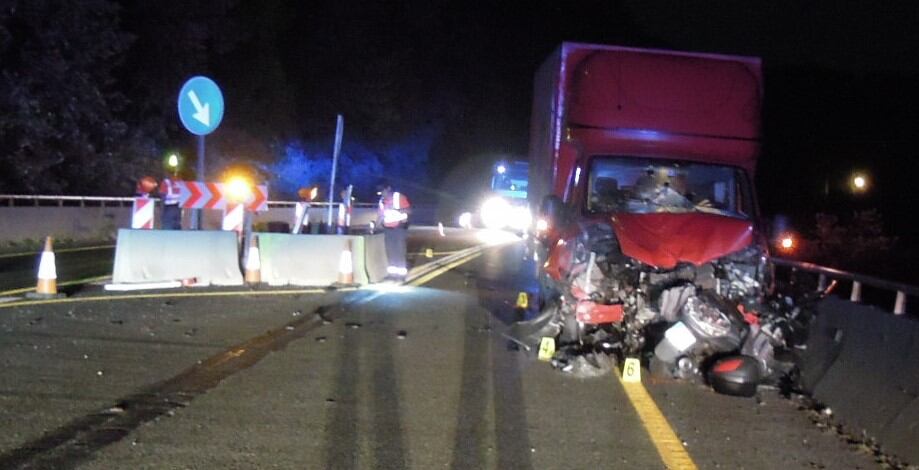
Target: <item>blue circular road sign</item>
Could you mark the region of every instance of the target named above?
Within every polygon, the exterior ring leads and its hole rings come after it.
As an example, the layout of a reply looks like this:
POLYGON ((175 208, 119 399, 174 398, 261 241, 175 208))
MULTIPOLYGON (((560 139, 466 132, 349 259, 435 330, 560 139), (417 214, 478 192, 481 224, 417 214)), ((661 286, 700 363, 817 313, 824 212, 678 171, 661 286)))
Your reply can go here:
POLYGON ((178 113, 183 126, 191 133, 197 135, 206 135, 214 131, 219 125, 222 119, 224 111, 224 103, 222 94, 216 83, 209 78, 202 76, 195 76, 190 79, 182 86, 178 98, 178 113))

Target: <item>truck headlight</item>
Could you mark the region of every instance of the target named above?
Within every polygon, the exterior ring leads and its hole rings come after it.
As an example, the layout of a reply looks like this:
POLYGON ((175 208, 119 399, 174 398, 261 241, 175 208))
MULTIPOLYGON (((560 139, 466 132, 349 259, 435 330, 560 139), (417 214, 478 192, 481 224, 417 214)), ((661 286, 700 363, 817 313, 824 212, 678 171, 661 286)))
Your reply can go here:
POLYGON ((512 208, 507 201, 500 197, 492 197, 483 204, 480 211, 483 225, 487 228, 492 229, 500 229, 507 225, 512 217, 512 208))
POLYGON ((697 297, 690 297, 683 306, 683 310, 688 326, 697 331, 706 335, 710 338, 728 336, 731 332, 732 323, 728 315, 715 306, 697 297))

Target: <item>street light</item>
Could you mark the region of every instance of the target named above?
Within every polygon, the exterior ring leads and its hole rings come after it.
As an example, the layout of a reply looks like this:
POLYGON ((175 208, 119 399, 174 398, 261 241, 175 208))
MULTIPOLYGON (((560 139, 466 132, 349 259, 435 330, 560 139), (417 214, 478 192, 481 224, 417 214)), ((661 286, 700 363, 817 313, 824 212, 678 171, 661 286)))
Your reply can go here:
POLYGON ((850 188, 853 193, 866 193, 870 185, 869 179, 867 175, 861 172, 857 172, 852 174, 850 181, 850 188))
POLYGON ((178 155, 173 153, 168 156, 167 160, 167 164, 172 170, 173 176, 176 177, 179 164, 180 163, 178 155))
POLYGON ((236 176, 227 181, 226 186, 228 199, 235 203, 247 203, 251 201, 253 195, 251 183, 245 177, 236 176))

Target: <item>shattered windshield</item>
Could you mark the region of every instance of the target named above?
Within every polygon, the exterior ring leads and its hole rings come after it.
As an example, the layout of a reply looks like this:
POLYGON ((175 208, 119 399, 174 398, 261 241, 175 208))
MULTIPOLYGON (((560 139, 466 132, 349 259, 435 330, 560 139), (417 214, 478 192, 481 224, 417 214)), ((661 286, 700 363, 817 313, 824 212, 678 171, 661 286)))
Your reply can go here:
POLYGON ((590 212, 669 213, 701 212, 745 218, 752 217, 751 191, 745 174, 739 169, 733 167, 689 162, 630 157, 598 157, 593 159, 589 171, 587 207, 590 212))

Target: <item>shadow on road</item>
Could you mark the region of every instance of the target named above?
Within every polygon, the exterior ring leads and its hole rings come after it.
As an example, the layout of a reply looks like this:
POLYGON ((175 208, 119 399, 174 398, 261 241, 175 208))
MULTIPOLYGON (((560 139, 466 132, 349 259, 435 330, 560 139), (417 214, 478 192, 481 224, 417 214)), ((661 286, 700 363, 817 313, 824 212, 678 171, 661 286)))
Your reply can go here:
POLYGON ((451 469, 482 468, 486 466, 486 451, 484 438, 487 434, 485 414, 488 407, 488 377, 483 377, 483 371, 491 371, 492 403, 494 408, 496 468, 511 468, 524 469, 533 468, 530 455, 531 449, 526 414, 526 406, 521 377, 521 354, 508 349, 500 334, 517 316, 509 299, 513 300, 518 292, 527 290, 529 280, 518 276, 523 261, 522 248, 486 250, 476 269, 477 277, 472 277, 470 272, 465 272, 466 279, 473 282, 478 305, 470 305, 465 314, 465 334, 459 414, 451 469))

